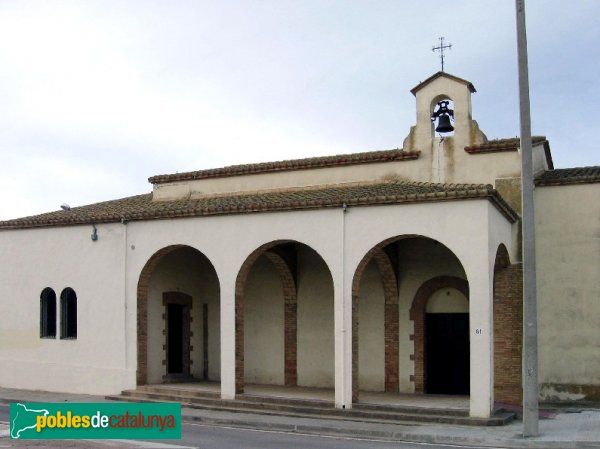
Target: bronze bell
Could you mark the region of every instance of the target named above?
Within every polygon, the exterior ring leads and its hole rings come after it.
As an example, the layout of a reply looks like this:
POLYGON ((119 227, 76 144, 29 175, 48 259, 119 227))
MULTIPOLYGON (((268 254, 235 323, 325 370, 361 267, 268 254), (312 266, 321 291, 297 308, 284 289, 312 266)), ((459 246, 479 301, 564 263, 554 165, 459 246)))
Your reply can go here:
POLYGON ((451 123, 451 118, 454 118, 454 111, 450 108, 448 106, 450 102, 447 100, 438 101, 437 108, 431 116, 431 120, 434 121, 438 118, 438 125, 435 130, 435 131, 439 133, 449 133, 455 130, 451 123))
POLYGON ((441 133, 448 133, 454 131, 454 127, 452 125, 450 120, 450 116, 443 114, 445 115, 440 115, 438 118, 438 124, 436 128, 435 129, 436 132, 441 133))

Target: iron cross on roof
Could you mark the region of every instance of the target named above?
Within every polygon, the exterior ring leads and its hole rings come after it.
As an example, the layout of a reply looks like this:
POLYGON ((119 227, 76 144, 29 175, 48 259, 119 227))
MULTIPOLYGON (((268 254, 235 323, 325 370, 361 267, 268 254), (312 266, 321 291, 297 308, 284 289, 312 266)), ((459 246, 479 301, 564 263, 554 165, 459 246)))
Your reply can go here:
POLYGON ((444 45, 444 37, 439 37, 440 45, 436 47, 436 46, 432 47, 432 51, 439 51, 440 53, 441 65, 441 70, 443 73, 444 69, 444 49, 450 49, 452 48, 452 44, 444 45))

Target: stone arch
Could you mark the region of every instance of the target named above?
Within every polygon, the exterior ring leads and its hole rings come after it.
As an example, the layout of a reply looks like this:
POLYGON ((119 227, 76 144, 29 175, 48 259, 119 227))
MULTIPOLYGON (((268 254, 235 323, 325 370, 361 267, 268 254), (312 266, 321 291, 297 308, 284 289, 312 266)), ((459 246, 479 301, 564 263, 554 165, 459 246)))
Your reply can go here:
POLYGON ((285 244, 305 244, 294 240, 282 239, 263 244, 252 252, 244 261, 237 275, 235 287, 235 386, 236 395, 244 392, 244 374, 245 370, 244 355, 244 293, 249 274, 253 266, 261 256, 265 256, 274 266, 279 276, 283 290, 284 302, 284 382, 285 386, 296 386, 298 381, 297 342, 298 321, 297 316, 297 286, 294 268, 286 258, 279 250, 285 244))
POLYGON ((361 279, 365 269, 371 261, 375 261, 381 276, 385 300, 384 304, 385 368, 385 392, 397 392, 399 387, 398 361, 399 341, 399 327, 398 290, 397 279, 393 265, 383 248, 396 239, 389 239, 377 245, 367 252, 356 268, 352 284, 352 401, 357 403, 359 396, 359 292, 361 279))
POLYGON ((413 336, 414 348, 414 367, 415 392, 420 393, 424 393, 426 384, 425 367, 426 363, 425 340, 425 316, 427 301, 433 293, 444 288, 453 288, 464 294, 467 299, 469 299, 469 289, 467 280, 452 276, 437 276, 423 283, 417 291, 413 300, 410 310, 410 318, 414 324, 414 332, 413 336))
MULTIPOLYGON (((137 385, 143 385, 148 383, 148 301, 149 287, 153 274, 158 266, 164 258, 175 251, 187 248, 195 251, 203 256, 214 269, 212 262, 200 251, 188 245, 182 244, 175 244, 160 249, 153 254, 148 260, 142 269, 138 278, 137 291, 137 366, 136 379, 137 385)), ((215 271, 217 286, 219 281, 215 271)))

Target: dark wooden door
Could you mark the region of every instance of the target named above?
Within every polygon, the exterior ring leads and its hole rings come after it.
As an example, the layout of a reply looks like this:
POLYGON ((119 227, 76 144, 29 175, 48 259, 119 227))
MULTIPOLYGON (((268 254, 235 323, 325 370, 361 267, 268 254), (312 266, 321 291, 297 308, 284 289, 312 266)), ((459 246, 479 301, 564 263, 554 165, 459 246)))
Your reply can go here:
POLYGON ((469 364, 470 357, 469 338, 469 315, 465 313, 440 313, 438 314, 426 314, 426 392, 433 394, 450 394, 465 395, 469 394, 470 369, 469 364))
POLYGON ((168 333, 168 346, 167 350, 168 358, 167 362, 168 374, 182 374, 184 366, 184 321, 184 306, 179 304, 168 304, 167 309, 167 313, 168 321, 167 325, 168 333))

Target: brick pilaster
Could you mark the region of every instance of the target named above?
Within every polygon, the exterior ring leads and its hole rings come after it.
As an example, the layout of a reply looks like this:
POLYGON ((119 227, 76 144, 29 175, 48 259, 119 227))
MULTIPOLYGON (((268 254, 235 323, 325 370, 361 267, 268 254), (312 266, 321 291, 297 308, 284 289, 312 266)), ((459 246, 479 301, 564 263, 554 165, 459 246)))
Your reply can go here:
POLYGON ((503 404, 522 405, 522 344, 523 326, 522 303, 523 294, 522 275, 522 264, 514 264, 495 270, 494 283, 494 393, 495 401, 503 404))

